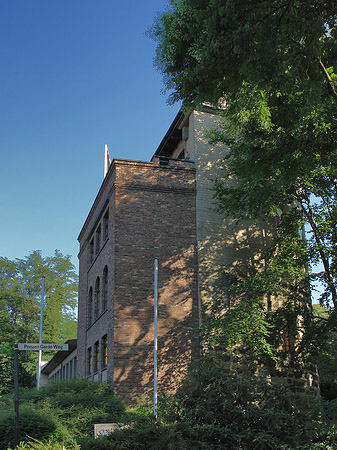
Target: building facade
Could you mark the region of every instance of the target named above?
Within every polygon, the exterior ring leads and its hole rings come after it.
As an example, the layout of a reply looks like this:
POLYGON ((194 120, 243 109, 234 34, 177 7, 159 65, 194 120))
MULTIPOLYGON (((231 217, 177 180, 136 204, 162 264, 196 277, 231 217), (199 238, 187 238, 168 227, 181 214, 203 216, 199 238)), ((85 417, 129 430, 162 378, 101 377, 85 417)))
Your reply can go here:
POLYGON ((77 368, 77 343, 76 339, 72 339, 65 342, 69 345, 69 351, 59 351, 54 355, 52 359, 46 362, 43 366, 41 370, 40 381, 40 386, 43 386, 50 382, 57 382, 63 380, 67 380, 71 379, 76 378, 77 368))
POLYGON ((234 228, 234 219, 220 215, 216 210, 212 197, 213 180, 222 174, 221 160, 227 153, 226 146, 209 146, 205 130, 217 125, 217 116, 212 109, 206 107, 202 110, 178 114, 150 162, 113 160, 78 238, 80 245, 79 259, 80 263, 77 372, 79 376, 107 382, 112 385, 116 393, 126 398, 134 399, 150 392, 153 386, 153 266, 155 257, 159 260, 158 359, 158 388, 173 392, 181 378, 197 365, 200 354, 199 334, 196 330, 205 315, 212 314, 212 305, 219 301, 225 306, 230 302, 228 290, 233 279, 254 264, 251 248, 264 248, 267 236, 265 229, 247 224, 234 228))
POLYGON ((116 393, 129 399, 149 392, 153 386, 154 292, 154 258, 159 259, 158 350, 158 387, 173 391, 179 378, 188 372, 198 358, 199 350, 198 334, 194 330, 198 325, 196 233, 195 218, 195 170, 192 163, 185 161, 167 161, 162 166, 159 161, 150 163, 115 159, 112 163, 79 237, 80 251, 78 342, 78 376, 109 382, 113 386, 116 393))

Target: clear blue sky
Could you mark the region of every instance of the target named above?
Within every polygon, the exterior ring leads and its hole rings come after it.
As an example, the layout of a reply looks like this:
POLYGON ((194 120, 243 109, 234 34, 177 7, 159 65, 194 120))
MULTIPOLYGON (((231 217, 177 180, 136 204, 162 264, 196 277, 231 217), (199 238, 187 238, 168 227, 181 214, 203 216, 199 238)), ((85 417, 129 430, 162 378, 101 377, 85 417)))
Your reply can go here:
POLYGON ((146 30, 150 27, 157 12, 166 10, 166 0, 132 0, 121 2, 110 0, 0 0, 0 152, 1 156, 0 197, 1 214, 0 227, 0 255, 11 259, 22 258, 34 250, 42 250, 43 256, 51 256, 57 248, 64 254, 70 254, 76 267, 78 248, 77 237, 103 179, 104 143, 108 144, 111 157, 144 160, 150 159, 179 109, 179 105, 172 107, 166 105, 167 96, 161 94, 162 84, 161 76, 153 67, 155 43, 145 36, 146 30))

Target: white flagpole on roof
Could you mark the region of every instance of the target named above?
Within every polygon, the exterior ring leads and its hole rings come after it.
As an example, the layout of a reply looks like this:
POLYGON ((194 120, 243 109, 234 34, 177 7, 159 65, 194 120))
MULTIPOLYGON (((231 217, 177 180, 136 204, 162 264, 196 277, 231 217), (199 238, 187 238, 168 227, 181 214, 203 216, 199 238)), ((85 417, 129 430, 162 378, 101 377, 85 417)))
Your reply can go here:
POLYGON ((105 144, 104 161, 104 179, 108 171, 111 161, 110 162, 110 157, 107 144, 105 144))

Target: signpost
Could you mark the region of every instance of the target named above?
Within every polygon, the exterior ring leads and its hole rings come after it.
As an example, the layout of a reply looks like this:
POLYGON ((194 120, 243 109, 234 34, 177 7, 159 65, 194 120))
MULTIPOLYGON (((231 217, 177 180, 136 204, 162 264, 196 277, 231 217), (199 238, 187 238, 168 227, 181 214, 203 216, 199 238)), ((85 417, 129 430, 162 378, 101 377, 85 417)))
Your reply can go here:
POLYGON ((50 344, 46 344, 40 343, 42 344, 36 343, 19 343, 18 346, 18 350, 23 350, 30 351, 28 350, 37 351, 68 351, 69 349, 69 345, 67 344, 58 344, 54 343, 50 344))
POLYGON ((15 344, 14 353, 14 447, 15 449, 19 442, 18 436, 19 438, 19 401, 18 394, 19 380, 18 353, 18 344, 15 344))
MULTIPOLYGON (((15 343, 14 352, 14 448, 16 448, 19 443, 19 399, 18 395, 19 385, 19 376, 18 353, 19 350, 30 351, 69 351, 69 344, 54 344, 32 343, 15 343)), ((40 371, 40 365, 38 369, 40 371)))

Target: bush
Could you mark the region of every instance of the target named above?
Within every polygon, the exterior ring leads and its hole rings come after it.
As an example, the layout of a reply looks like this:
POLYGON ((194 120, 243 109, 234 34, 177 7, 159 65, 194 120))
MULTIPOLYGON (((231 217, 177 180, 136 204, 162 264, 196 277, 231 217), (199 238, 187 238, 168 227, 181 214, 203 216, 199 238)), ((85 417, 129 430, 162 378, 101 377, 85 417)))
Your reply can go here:
POLYGON ((186 422, 199 426, 206 425, 219 427, 223 430, 221 438, 225 444, 224 448, 249 450, 254 449, 264 450, 279 449, 312 449, 323 442, 327 445, 335 445, 337 441, 337 418, 336 405, 330 404, 314 396, 295 394, 289 391, 289 386, 280 382, 273 384, 267 378, 257 377, 239 367, 231 371, 223 361, 209 359, 204 361, 201 367, 190 380, 185 383, 174 397, 164 399, 160 417, 167 421, 186 422))
MULTIPOLYGON (((27 441, 27 436, 43 441, 48 437, 53 436, 55 442, 70 442, 73 438, 93 435, 93 424, 103 422, 120 422, 125 414, 125 407, 121 400, 114 396, 109 386, 80 379, 51 384, 38 390, 31 389, 20 392, 20 399, 19 426, 21 439, 27 441)), ((14 412, 8 412, 8 408, 4 409, 0 406, 0 448, 6 448, 8 441, 13 441, 14 427, 14 412)), ((10 411, 13 411, 13 402, 6 398, 1 398, 1 405, 11 405, 10 411)))
MULTIPOLYGON (((48 441, 44 443, 37 440, 31 440, 28 442, 20 442, 19 446, 15 449, 20 450, 64 450, 64 447, 62 443, 59 443, 52 439, 49 439, 48 441)), ((67 450, 80 450, 80 445, 75 442, 69 442, 67 445, 67 450)))
MULTIPOLYGON (((19 419, 19 431, 20 433, 19 440, 28 440, 28 436, 33 436, 39 439, 43 439, 49 436, 55 432, 56 426, 53 415, 48 411, 43 411, 45 410, 38 411, 34 408, 28 405, 24 405, 20 410, 19 419)), ((0 417, 0 448, 3 449, 7 448, 7 443, 14 440, 14 411, 8 411, 6 412, 1 412, 0 417)))
POLYGON ((128 428, 117 431, 108 436, 94 440, 90 439, 81 440, 81 450, 145 450, 194 450, 225 449, 224 444, 224 438, 225 430, 213 425, 193 426, 188 423, 163 424, 159 423, 144 423, 141 425, 137 425, 133 428, 128 428))

